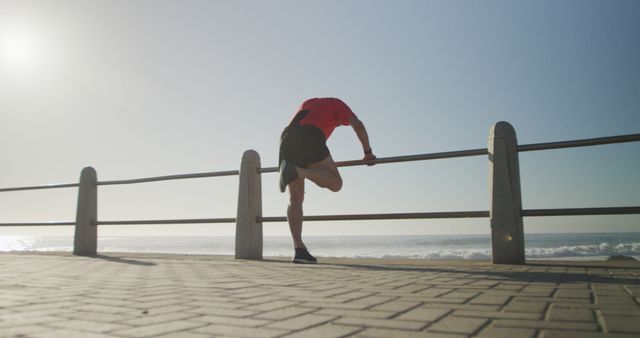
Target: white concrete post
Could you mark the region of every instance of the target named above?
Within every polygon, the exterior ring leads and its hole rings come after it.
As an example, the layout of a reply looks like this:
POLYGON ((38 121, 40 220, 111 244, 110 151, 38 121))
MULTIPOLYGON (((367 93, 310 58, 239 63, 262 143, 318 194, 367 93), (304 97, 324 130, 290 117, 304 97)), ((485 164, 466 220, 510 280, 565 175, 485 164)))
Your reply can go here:
POLYGON ((78 197, 74 243, 73 255, 97 255, 97 249, 97 175, 95 169, 91 167, 85 167, 81 173, 80 182, 78 192, 78 197))
POLYGON ((517 142, 515 130, 509 123, 502 121, 495 124, 490 131, 488 146, 489 160, 490 189, 491 193, 490 220, 492 235, 493 264, 525 264, 524 237, 522 215, 522 207, 517 142))
POLYGON ((258 222, 258 218, 262 216, 261 175, 259 172, 260 166, 260 158, 258 153, 253 150, 248 150, 243 154, 239 177, 239 186, 238 203, 236 225, 235 259, 245 259, 262 260, 263 256, 263 238, 262 223, 258 222))

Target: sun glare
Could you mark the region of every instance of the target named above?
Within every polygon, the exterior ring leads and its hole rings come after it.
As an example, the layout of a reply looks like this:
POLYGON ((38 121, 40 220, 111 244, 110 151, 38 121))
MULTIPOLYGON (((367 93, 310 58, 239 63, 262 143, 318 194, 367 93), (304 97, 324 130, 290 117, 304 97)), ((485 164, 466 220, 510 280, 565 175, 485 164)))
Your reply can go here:
POLYGON ((36 66, 39 62, 40 52, 38 42, 35 35, 25 30, 7 30, 5 31, 0 31, 0 62, 2 62, 2 66, 9 68, 11 70, 18 70, 31 68, 36 66))

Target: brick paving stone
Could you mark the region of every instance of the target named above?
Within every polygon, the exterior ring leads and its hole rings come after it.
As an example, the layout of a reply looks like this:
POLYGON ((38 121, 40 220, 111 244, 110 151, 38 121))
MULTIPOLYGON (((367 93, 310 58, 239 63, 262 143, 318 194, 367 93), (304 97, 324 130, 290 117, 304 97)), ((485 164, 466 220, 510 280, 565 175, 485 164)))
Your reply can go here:
POLYGON ((467 335, 440 333, 421 331, 422 332, 403 331, 373 328, 369 328, 365 330, 356 334, 354 337, 359 338, 467 338, 467 335))
POLYGON ((7 327, 0 329, 0 338, 4 338, 25 337, 30 336, 37 333, 47 332, 51 331, 51 328, 42 326, 34 325, 26 325, 28 326, 7 327))
POLYGON ((359 310, 363 310, 368 308, 372 305, 353 302, 347 303, 339 303, 317 302, 303 302, 301 305, 305 307, 314 308, 325 308, 336 309, 359 310))
POLYGON ((638 317, 624 316, 605 316, 604 318, 609 332, 620 333, 631 333, 640 334, 640 321, 638 317))
POLYGON ((476 304, 497 305, 505 305, 511 298, 510 296, 490 294, 482 294, 477 297, 473 299, 468 303, 471 304, 476 304))
POLYGON ((604 315, 609 315, 632 316, 640 316, 640 306, 630 306, 622 305, 620 306, 610 305, 607 306, 600 306, 598 307, 604 315))
POLYGON ((76 306, 76 310, 84 311, 89 312, 103 313, 112 314, 117 314, 131 311, 131 309, 127 308, 99 305, 85 305, 77 307, 76 306))
POLYGON ((182 331, 202 327, 208 325, 205 323, 201 323, 185 321, 174 321, 163 323, 144 326, 140 326, 124 330, 115 331, 111 332, 115 335, 130 337, 146 337, 163 334, 182 331))
POLYGON ((215 306, 215 308, 228 309, 240 309, 244 307, 249 307, 253 308, 259 305, 251 304, 235 303, 231 303, 230 300, 226 299, 222 301, 212 301, 208 300, 206 301, 200 300, 196 301, 192 301, 181 306, 195 308, 200 307, 209 308, 215 306))
POLYGON ((113 338, 116 336, 105 334, 95 333, 91 333, 80 331, 63 329, 61 330, 50 330, 46 332, 42 332, 31 334, 30 333, 29 338, 113 338))
POLYGON ((505 312, 517 312, 540 313, 544 313, 547 308, 549 303, 545 302, 531 301, 523 301, 516 298, 509 303, 505 308, 505 312))
POLYGON ((629 296, 601 296, 598 294, 597 298, 597 302, 598 304, 607 305, 637 305, 637 304, 633 297, 629 296))
POLYGON ((119 314, 96 313, 94 312, 68 312, 56 314, 57 317, 62 317, 67 319, 78 320, 82 320, 98 322, 107 323, 123 321, 131 319, 131 316, 119 314))
POLYGON ((356 304, 358 306, 363 306, 363 308, 366 308, 370 306, 373 306, 385 303, 395 299, 395 297, 380 296, 376 295, 375 296, 371 296, 355 300, 352 303, 356 304))
POLYGON ((276 301, 257 305, 253 305, 249 308, 253 311, 268 311, 280 309, 297 305, 298 303, 290 301, 280 300, 276 301))
POLYGON ((14 312, 0 313, 0 324, 3 320, 6 321, 12 321, 25 319, 35 317, 48 317, 67 316, 75 311, 71 309, 47 309, 45 310, 37 310, 25 312, 14 312))
POLYGON ((453 316, 464 317, 489 318, 492 319, 524 319, 541 320, 544 316, 541 314, 536 313, 514 312, 501 312, 477 311, 461 310, 457 310, 453 312, 453 316))
POLYGON ((235 326, 219 325, 216 324, 203 327, 190 331, 194 333, 201 333, 209 336, 213 335, 216 337, 220 336, 233 337, 262 338, 279 337, 289 332, 286 330, 282 330, 266 328, 243 328, 235 326))
POLYGON ((451 312, 451 310, 445 309, 438 309, 422 307, 419 307, 402 314, 393 318, 399 320, 405 320, 418 321, 425 322, 423 321, 432 322, 436 321, 445 316, 451 312))
POLYGON ((267 312, 262 313, 255 315, 255 318, 275 320, 283 320, 313 312, 318 310, 314 308, 300 307, 289 307, 287 308, 279 309, 267 312))
POLYGON ((577 308, 569 308, 553 306, 550 310, 548 320, 553 321, 566 321, 589 322, 594 322, 595 318, 593 310, 589 309, 577 308))
POLYGON ((576 298, 587 299, 591 299, 592 295, 591 291, 585 290, 564 289, 560 289, 556 294, 556 298, 576 298))
POLYGON ((131 326, 109 323, 104 323, 88 321, 78 320, 63 320, 65 321, 60 321, 48 323, 45 325, 60 329, 66 329, 86 332, 99 333, 103 333, 111 331, 127 329, 131 326))
POLYGON ((267 304, 273 302, 282 300, 283 297, 278 295, 271 295, 269 296, 264 296, 253 298, 248 298, 242 299, 237 301, 238 304, 250 304, 254 305, 261 304, 267 304))
POLYGON ((132 319, 128 319, 119 321, 119 323, 126 324, 124 325, 139 326, 150 325, 155 324, 173 321, 182 320, 198 317, 199 315, 187 313, 182 313, 179 312, 175 313, 165 313, 158 315, 144 315, 140 317, 132 319))
POLYGON ((622 286, 618 285, 605 285, 593 284, 593 288, 598 295, 605 296, 627 296, 628 294, 627 290, 625 290, 622 286))
POLYGON ((430 308, 448 309, 455 310, 483 311, 490 312, 496 312, 500 311, 501 307, 499 306, 486 305, 464 304, 456 304, 434 303, 428 303, 424 306, 428 306, 430 308))
POLYGON ((373 327, 390 329, 407 330, 412 330, 416 331, 422 329, 427 325, 427 321, 408 321, 389 319, 377 319, 357 317, 344 317, 335 321, 334 323, 342 325, 350 325, 364 327, 373 327))
POLYGON ((250 316, 256 313, 255 311, 245 310, 231 309, 211 307, 197 307, 199 308, 194 308, 186 310, 185 312, 194 314, 205 315, 217 315, 229 317, 245 317, 250 316))
POLYGON ((331 324, 327 324, 318 326, 308 329, 294 333, 283 337, 288 338, 314 338, 318 337, 327 338, 339 338, 349 336, 354 334, 362 330, 362 328, 355 327, 351 326, 335 325, 331 324))
POLYGON ((551 322, 547 321, 506 319, 497 319, 492 322, 492 326, 499 327, 531 328, 536 329, 557 329, 572 330, 591 331, 595 331, 599 329, 598 325, 595 323, 571 322, 551 322))
POLYGON ((45 302, 20 306, 11 308, 16 312, 27 312, 36 311, 49 310, 62 309, 71 308, 79 304, 71 302, 61 302, 57 303, 55 302, 45 302))
POLYGON ((495 287, 494 290, 514 291, 515 292, 519 291, 526 287, 526 285, 522 284, 513 284, 501 283, 495 287))
POLYGON ((441 297, 437 298, 422 298, 419 300, 425 303, 433 303, 452 304, 465 304, 467 300, 468 299, 458 298, 452 298, 441 297))
POLYGON ((188 311, 192 309, 193 309, 193 307, 185 305, 169 305, 171 306, 167 306, 155 308, 140 308, 133 311, 135 313, 145 313, 151 315, 157 315, 161 314, 179 312, 188 311))
POLYGON ((479 334, 473 337, 476 338, 536 338, 537 330, 533 329, 517 328, 507 328, 491 327, 487 327, 479 334))
POLYGON ((418 292, 414 295, 416 296, 432 298, 434 297, 438 297, 445 294, 450 292, 454 290, 453 289, 445 288, 430 288, 418 292))
POLYGON ((524 288, 524 289, 519 292, 522 294, 526 294, 530 296, 533 295, 544 297, 549 297, 554 293, 556 289, 554 288, 549 288, 539 287, 529 286, 524 288))
POLYGON ((403 301, 391 301, 386 303, 384 303, 373 307, 369 310, 382 311, 403 312, 415 307, 421 305, 421 302, 403 301))
POLYGON ((231 326, 248 327, 256 327, 266 325, 272 321, 252 318, 237 318, 218 316, 212 316, 208 315, 195 318, 189 319, 189 321, 196 322, 203 322, 209 324, 219 324, 231 326))
POLYGON ((396 314, 395 312, 380 311, 360 310, 347 310, 325 309, 321 309, 313 313, 324 315, 332 315, 344 317, 359 317, 366 318, 387 319, 396 314))
POLYGON ((442 320, 428 327, 428 331, 449 333, 466 334, 470 335, 478 332, 481 328, 487 324, 489 320, 482 318, 478 318, 458 317, 448 316, 442 320))
MULTIPOLYGON (((182 331, 180 332, 176 332, 152 337, 155 338, 209 338, 212 336, 208 334, 201 334, 189 332, 182 331)), ((216 337, 220 337, 222 336, 218 336, 216 337)))
POLYGON ((266 326, 268 328, 280 329, 285 330, 292 330, 290 331, 301 330, 310 327, 329 322, 337 318, 336 316, 332 316, 311 314, 306 314, 304 315, 284 320, 273 323, 266 326))
MULTIPOLYGON (((625 289, 629 294, 634 295, 640 296, 640 286, 625 286, 625 289)), ((640 272, 638 272, 638 275, 640 275, 640 272)))
POLYGON ((61 319, 51 316, 37 316, 33 317, 12 318, 14 319, 0 321, 0 330, 7 328, 30 325, 47 324, 45 323, 56 322, 61 319))
POLYGON ((354 291, 346 293, 337 295, 336 294, 333 298, 339 299, 345 301, 351 301, 375 295, 372 292, 354 291))
POLYGON ((499 283, 495 281, 487 280, 477 280, 479 281, 475 281, 467 285, 470 286, 474 286, 493 287, 499 285, 499 283))
POLYGON ((594 332, 576 331, 554 330, 542 330, 539 338, 638 338, 638 335, 634 334, 624 334, 612 333, 594 332))

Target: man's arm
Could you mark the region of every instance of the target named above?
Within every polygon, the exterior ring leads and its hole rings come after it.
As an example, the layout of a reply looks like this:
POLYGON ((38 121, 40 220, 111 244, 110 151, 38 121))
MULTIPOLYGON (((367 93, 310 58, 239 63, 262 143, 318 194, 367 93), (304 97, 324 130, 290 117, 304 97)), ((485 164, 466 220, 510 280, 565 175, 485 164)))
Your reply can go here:
POLYGON ((364 155, 365 153, 363 160, 373 160, 377 158, 372 152, 367 131, 364 125, 361 120, 354 116, 350 118, 349 122, 361 143, 363 147, 364 155))

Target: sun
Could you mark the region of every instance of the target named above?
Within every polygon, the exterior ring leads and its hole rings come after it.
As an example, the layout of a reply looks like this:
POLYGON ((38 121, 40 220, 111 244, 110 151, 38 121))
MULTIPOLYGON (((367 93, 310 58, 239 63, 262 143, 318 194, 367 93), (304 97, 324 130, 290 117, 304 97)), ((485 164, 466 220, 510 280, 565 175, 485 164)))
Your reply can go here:
POLYGON ((23 29, 6 29, 1 31, 0 32, 0 61, 4 67, 6 67, 11 70, 22 70, 34 67, 39 63, 40 55, 41 53, 38 40, 36 36, 27 30, 23 29))

